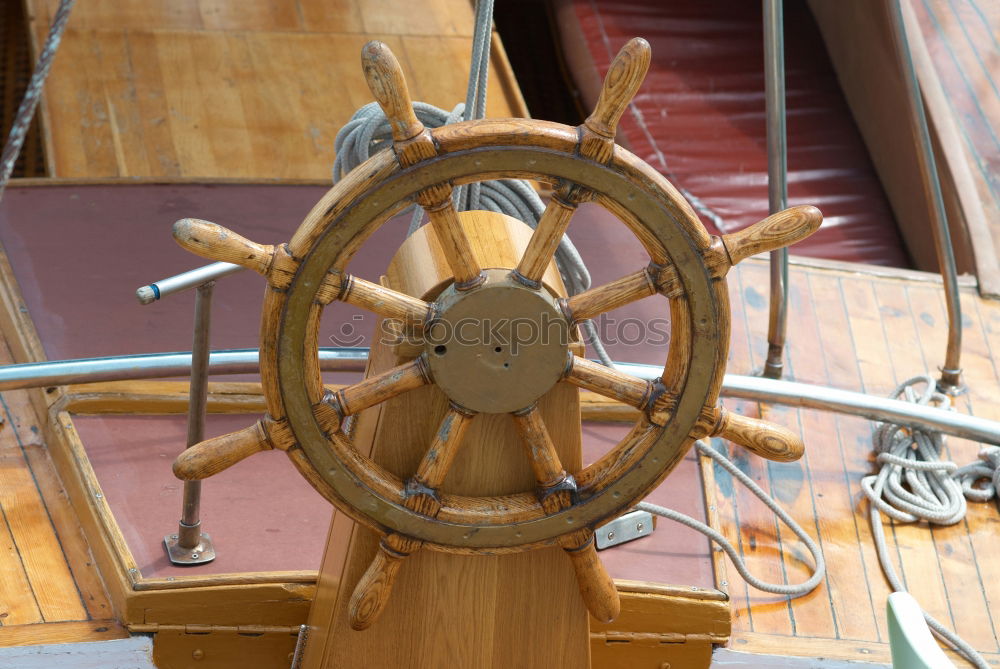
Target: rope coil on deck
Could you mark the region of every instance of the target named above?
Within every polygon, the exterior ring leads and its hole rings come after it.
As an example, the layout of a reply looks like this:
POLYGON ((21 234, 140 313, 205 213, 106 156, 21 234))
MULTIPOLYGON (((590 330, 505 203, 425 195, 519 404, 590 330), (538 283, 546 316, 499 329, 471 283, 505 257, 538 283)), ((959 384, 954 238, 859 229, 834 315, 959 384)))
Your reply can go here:
MULTIPOLYGON (((940 458, 946 440, 940 432, 883 422, 877 427, 873 436, 880 472, 862 478, 862 491, 870 501, 870 521, 880 563, 887 580, 894 591, 901 592, 907 591, 889 559, 881 513, 899 522, 907 523, 924 521, 940 525, 950 525, 960 522, 966 515, 968 499, 981 502, 992 500, 1000 489, 1000 446, 987 446, 980 451, 981 461, 961 467, 940 458), (980 488, 975 485, 984 479, 990 482, 980 488)), ((952 407, 949 396, 937 391, 934 379, 925 374, 904 381, 889 396, 893 399, 903 399, 924 406, 952 407), (916 390, 922 383, 923 392, 916 390)), ((980 669, 990 667, 973 647, 924 611, 924 619, 935 634, 980 669)))

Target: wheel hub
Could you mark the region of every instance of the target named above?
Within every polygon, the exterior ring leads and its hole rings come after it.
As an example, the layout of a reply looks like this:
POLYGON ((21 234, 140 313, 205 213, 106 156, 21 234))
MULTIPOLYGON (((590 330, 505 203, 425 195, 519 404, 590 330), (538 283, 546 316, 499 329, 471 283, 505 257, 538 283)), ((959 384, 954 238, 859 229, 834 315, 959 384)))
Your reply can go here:
POLYGON ((425 348, 434 381, 454 403, 468 410, 486 413, 512 412, 530 406, 559 380, 566 369, 570 328, 555 299, 543 288, 535 291, 514 280, 507 269, 485 270, 486 281, 475 289, 462 291, 453 286, 445 290, 437 301, 438 315, 425 334, 425 348))

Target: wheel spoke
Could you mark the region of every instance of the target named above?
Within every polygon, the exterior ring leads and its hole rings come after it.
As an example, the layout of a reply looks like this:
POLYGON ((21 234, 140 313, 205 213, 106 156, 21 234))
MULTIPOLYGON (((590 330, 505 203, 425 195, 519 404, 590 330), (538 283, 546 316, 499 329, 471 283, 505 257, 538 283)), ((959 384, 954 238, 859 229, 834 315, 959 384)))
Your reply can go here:
POLYGON ((518 275, 534 285, 539 283, 555 252, 567 228, 576 206, 563 200, 558 194, 553 194, 532 235, 516 270, 518 275))
POLYGON ((422 356, 410 362, 393 368, 382 373, 368 378, 360 382, 337 391, 329 401, 343 418, 350 416, 402 393, 430 383, 425 361, 422 356))
POLYGON ((398 320, 408 327, 422 327, 430 318, 431 306, 425 301, 351 275, 346 275, 343 282, 343 289, 339 299, 352 305, 377 314, 385 318, 398 320))
POLYGON ((461 447, 464 433, 469 425, 474 414, 456 408, 451 406, 437 430, 429 448, 419 465, 415 477, 423 486, 435 490, 443 483, 444 479, 461 447))
POLYGON ((560 459, 537 407, 534 406, 525 411, 512 414, 515 425, 528 455, 536 480, 540 488, 544 490, 556 486, 564 481, 567 475, 561 464, 560 459))
POLYGON ((579 356, 574 356, 573 363, 566 380, 579 387, 619 401, 641 410, 645 409, 653 393, 653 384, 579 356))
POLYGON ((478 284, 480 275, 480 268, 473 253, 472 248, 451 201, 449 188, 449 196, 436 206, 425 207, 432 226, 452 272, 457 287, 471 287, 478 284))
POLYGON ((573 322, 581 322, 648 296, 654 294, 657 289, 647 268, 639 271, 598 287, 587 290, 568 299, 566 303, 568 315, 573 322))

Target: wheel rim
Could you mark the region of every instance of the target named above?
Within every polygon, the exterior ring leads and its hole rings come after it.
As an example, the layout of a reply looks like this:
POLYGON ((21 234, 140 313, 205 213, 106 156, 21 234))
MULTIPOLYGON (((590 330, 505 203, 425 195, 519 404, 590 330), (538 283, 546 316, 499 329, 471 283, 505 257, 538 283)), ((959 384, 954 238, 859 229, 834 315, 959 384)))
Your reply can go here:
POLYGON ((310 244, 283 300, 276 346, 277 379, 289 423, 315 474, 325 485, 324 494, 355 518, 384 531, 393 531, 453 550, 522 550, 550 542, 561 535, 595 525, 623 509, 657 485, 686 451, 692 440, 688 436, 704 408, 714 406, 718 391, 720 347, 727 348, 728 336, 714 327, 725 308, 702 261, 701 251, 707 235, 664 186, 636 167, 633 156, 617 148, 609 167, 574 156, 576 130, 555 124, 523 122, 534 133, 497 133, 491 122, 472 122, 434 131, 441 155, 398 171, 339 208, 339 212, 304 235, 297 233, 291 246, 310 244), (342 435, 326 436, 313 414, 317 384, 309 356, 315 356, 315 318, 310 317, 316 294, 330 268, 343 271, 357 247, 415 192, 446 180, 455 183, 509 177, 570 180, 599 194, 596 199, 621 217, 654 256, 664 255, 675 268, 686 297, 670 301, 674 333, 688 333, 690 357, 667 356, 673 379, 678 377, 677 363, 683 365, 681 385, 672 389, 679 398, 668 422, 662 427, 648 426, 630 436, 643 456, 616 462, 613 451, 580 473, 579 499, 571 508, 545 515, 532 492, 505 496, 499 506, 495 498, 486 503, 477 498, 441 495, 442 507, 435 519, 403 507, 402 482, 357 454, 342 435), (553 149, 524 144, 555 136, 563 140, 553 149))

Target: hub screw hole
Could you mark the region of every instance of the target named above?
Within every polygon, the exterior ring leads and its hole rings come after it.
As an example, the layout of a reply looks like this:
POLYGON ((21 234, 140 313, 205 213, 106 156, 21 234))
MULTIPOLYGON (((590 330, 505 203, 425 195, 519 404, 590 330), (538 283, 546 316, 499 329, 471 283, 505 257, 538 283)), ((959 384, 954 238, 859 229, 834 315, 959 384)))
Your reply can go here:
POLYGON ((494 348, 494 351, 497 353, 501 353, 502 351, 502 347, 498 346, 494 348))
POLYGON ((447 351, 447 349, 445 345, 438 345, 434 347, 434 353, 440 356, 440 355, 444 355, 447 351))

